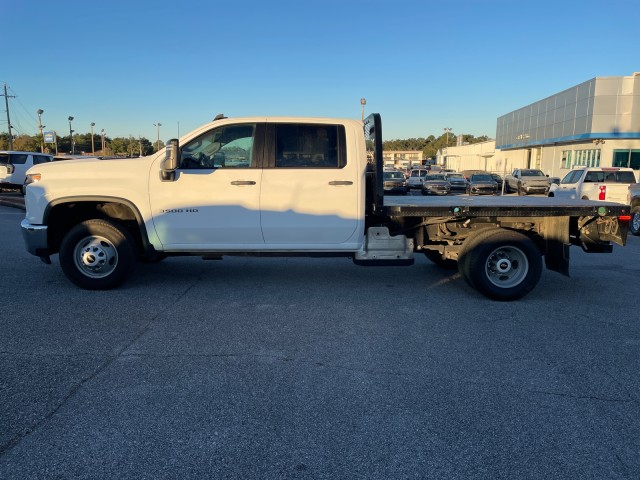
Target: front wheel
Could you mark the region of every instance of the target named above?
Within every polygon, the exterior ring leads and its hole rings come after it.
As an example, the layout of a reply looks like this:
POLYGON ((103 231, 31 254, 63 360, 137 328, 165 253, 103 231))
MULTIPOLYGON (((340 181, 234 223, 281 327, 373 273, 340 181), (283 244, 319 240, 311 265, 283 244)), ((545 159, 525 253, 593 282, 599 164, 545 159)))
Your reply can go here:
POLYGON ((640 206, 635 206, 637 207, 633 207, 632 212, 631 220, 629 226, 629 230, 632 235, 636 236, 640 236, 640 206))
POLYGON ((527 195, 523 189, 521 184, 518 184, 517 188, 517 192, 519 196, 527 195))
POLYGON ((124 282, 135 264, 136 257, 134 244, 131 236, 125 228, 115 223, 104 220, 92 219, 81 223, 72 228, 63 238, 60 248, 59 258, 62 269, 69 280, 79 287, 90 290, 103 290, 115 288, 124 282))
POLYGON ((460 272, 468 283, 489 298, 504 301, 514 300, 524 297, 537 285, 542 273, 542 256, 540 251, 533 241, 525 235, 514 231, 497 229, 480 235, 475 240, 472 247, 466 251, 463 260, 459 262, 460 272))

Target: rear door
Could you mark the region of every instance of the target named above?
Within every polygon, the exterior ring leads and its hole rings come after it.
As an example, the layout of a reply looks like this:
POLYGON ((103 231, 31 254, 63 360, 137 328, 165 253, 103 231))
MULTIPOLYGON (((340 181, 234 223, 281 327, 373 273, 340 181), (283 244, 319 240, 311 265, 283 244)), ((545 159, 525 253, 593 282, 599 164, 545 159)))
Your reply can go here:
POLYGON ((355 137, 355 132, 341 124, 309 123, 282 123, 267 123, 267 139, 265 143, 265 167, 262 174, 262 188, 260 196, 262 232, 266 246, 294 250, 299 248, 336 249, 344 249, 346 244, 355 241, 361 220, 360 213, 363 209, 361 190, 364 172, 359 172, 355 137))

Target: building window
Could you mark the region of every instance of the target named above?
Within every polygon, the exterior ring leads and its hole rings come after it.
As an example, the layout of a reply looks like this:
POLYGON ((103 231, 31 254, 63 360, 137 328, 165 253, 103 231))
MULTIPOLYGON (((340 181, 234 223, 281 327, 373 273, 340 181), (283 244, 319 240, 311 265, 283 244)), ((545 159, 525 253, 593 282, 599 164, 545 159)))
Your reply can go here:
POLYGON ((613 167, 630 167, 636 170, 640 170, 640 150, 614 150, 613 159, 613 167))
POLYGON ((572 151, 568 150, 566 151, 562 151, 561 168, 566 169, 572 168, 571 167, 571 165, 572 151))
POLYGON ((579 150, 575 151, 575 160, 573 163, 573 167, 579 166, 594 167, 600 167, 600 150, 592 149, 590 150, 579 150))

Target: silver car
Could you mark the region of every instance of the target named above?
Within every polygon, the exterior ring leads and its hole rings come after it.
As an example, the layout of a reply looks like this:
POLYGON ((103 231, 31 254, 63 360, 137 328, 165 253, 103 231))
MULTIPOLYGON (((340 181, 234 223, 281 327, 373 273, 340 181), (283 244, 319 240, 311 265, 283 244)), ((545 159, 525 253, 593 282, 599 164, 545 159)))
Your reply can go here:
POLYGON ((407 181, 407 190, 416 189, 421 189, 424 178, 427 174, 427 169, 413 169, 410 173, 409 177, 407 181))

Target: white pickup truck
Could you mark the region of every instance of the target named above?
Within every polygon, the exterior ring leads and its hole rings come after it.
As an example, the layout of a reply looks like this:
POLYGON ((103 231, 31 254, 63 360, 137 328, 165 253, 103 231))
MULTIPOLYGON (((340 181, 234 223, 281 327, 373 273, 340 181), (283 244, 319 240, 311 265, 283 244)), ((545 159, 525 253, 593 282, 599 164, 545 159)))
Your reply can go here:
POLYGON ((636 183, 635 173, 632 168, 612 167, 580 167, 571 171, 563 178, 559 184, 553 184, 548 192, 548 197, 559 197, 601 201, 607 201, 627 204, 627 196, 630 185, 636 183))
POLYGON ((530 197, 384 197, 381 118, 374 113, 365 120, 301 118, 219 118, 179 139, 170 140, 165 149, 149 157, 113 160, 81 160, 38 165, 28 172, 25 202, 27 214, 21 225, 27 250, 49 264, 52 254, 58 254, 63 273, 75 284, 85 289, 107 289, 119 286, 129 275, 137 260, 155 261, 171 255, 195 255, 214 260, 228 255, 285 256, 345 256, 360 265, 412 265, 415 253, 424 253, 428 259, 445 268, 456 267, 468 284, 490 298, 510 301, 530 293, 540 278, 544 259, 547 268, 568 275, 569 246, 573 244, 593 253, 611 252, 613 243, 625 244, 630 216, 628 207, 620 204, 530 197))

